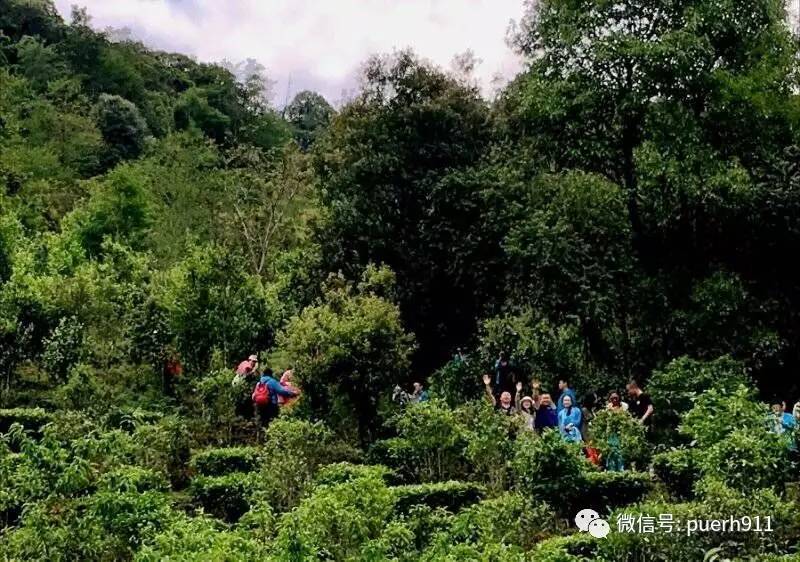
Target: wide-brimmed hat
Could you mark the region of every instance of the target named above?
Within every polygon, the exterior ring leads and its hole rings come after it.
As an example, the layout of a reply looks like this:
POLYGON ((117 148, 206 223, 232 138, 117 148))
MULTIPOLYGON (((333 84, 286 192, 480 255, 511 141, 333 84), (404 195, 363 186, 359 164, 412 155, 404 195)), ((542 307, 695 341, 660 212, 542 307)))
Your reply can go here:
POLYGON ((248 360, 252 361, 256 361, 258 360, 257 355, 254 354, 249 356, 248 360))
POLYGON ((521 404, 525 402, 525 401, 529 401, 532 405, 534 401, 533 400, 530 396, 525 396, 521 399, 520 404, 521 404))

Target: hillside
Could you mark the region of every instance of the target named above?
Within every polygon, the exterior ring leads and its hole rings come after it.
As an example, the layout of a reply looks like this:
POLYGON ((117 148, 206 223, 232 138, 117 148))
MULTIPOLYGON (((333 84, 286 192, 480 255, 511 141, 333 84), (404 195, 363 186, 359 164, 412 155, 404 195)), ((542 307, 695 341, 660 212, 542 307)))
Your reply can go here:
POLYGON ((686 1, 669 3, 548 0, 523 5, 510 40, 528 64, 492 101, 483 97, 468 69, 446 72, 408 50, 373 56, 363 64, 361 93, 340 108, 306 90, 279 111, 268 102, 269 77, 257 66, 229 68, 111 38, 93 27, 85 9, 64 22, 50 0, 0 0, 0 558, 7 560, 460 560, 491 561, 798 560, 800 543, 797 441, 800 397, 800 279, 794 259, 800 249, 800 53, 779 0, 686 1), (278 378, 290 369, 301 395, 262 419, 251 395, 266 367, 278 378), (572 518, 590 507, 611 524, 606 539, 577 531, 572 518), (685 532, 688 521, 722 520, 751 517, 747 530, 685 532), (639 514, 656 518, 656 531, 625 532, 618 523, 639 514), (234 373, 251 354, 259 358, 254 372, 234 373), (561 416, 567 383, 574 392, 565 423, 561 416), (615 392, 628 409, 606 407, 615 392), (526 394, 536 411, 518 412, 526 394), (684 526, 667 531, 665 513, 684 526), (773 530, 755 533, 756 516, 773 530))

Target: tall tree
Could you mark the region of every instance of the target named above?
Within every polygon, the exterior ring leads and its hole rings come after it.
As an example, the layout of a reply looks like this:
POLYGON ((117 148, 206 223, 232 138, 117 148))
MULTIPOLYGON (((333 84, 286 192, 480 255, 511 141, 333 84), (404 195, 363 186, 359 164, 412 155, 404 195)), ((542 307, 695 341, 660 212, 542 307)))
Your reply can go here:
POLYGON ((317 93, 306 90, 298 93, 288 105, 283 110, 284 117, 294 129, 294 136, 300 146, 303 150, 308 150, 318 137, 327 127, 335 112, 333 108, 324 97, 317 93))
POLYGON ((737 157, 755 165, 763 165, 776 150, 790 140, 791 127, 773 103, 790 94, 794 51, 781 0, 715 2, 711 0, 637 0, 621 3, 602 0, 545 0, 531 4, 512 37, 517 50, 531 60, 531 70, 510 89, 507 109, 513 115, 511 128, 531 138, 555 166, 586 168, 606 174, 626 187, 630 219, 635 237, 643 234, 636 150, 650 135, 650 126, 664 114, 684 113, 697 122, 703 141, 718 149, 723 157, 737 157))
POLYGON ((483 182, 468 170, 478 164, 490 141, 488 111, 475 88, 460 82, 405 51, 391 57, 373 57, 365 67, 363 94, 343 109, 317 147, 316 166, 320 180, 320 195, 327 212, 318 236, 330 267, 355 275, 368 262, 385 263, 397 273, 400 306, 405 320, 419 339, 423 358, 435 361, 444 358, 451 347, 472 333, 483 296, 477 289, 487 274, 479 260, 499 248, 499 239, 495 245, 484 241, 487 207, 483 182))

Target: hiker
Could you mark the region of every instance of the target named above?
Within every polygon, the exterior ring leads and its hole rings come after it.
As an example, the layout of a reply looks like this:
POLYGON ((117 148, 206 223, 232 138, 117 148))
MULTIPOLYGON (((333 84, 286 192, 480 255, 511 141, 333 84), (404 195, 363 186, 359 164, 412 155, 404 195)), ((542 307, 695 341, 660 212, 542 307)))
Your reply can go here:
POLYGON ((279 410, 278 400, 279 396, 292 397, 298 395, 294 392, 283 387, 273 376, 273 371, 269 368, 265 368, 251 396, 255 411, 254 415, 259 437, 262 435, 261 429, 266 429, 272 420, 278 416, 279 410))
POLYGON ((401 385, 395 385, 392 395, 392 401, 401 406, 411 403, 416 403, 427 402, 430 398, 429 393, 423 387, 422 383, 416 382, 413 385, 413 392, 409 393, 402 389, 401 385))
POLYGON ((785 411, 785 403, 776 400, 772 405, 773 426, 772 431, 778 435, 782 435, 786 433, 791 433, 797 425, 794 416, 785 411))
POLYGON ((488 375, 484 375, 483 380, 487 397, 489 401, 497 410, 506 415, 512 415, 516 413, 516 409, 512 402, 512 397, 510 392, 506 391, 501 392, 498 400, 495 395, 491 385, 491 377, 488 375))
POLYGON ((596 394, 591 394, 584 399, 583 404, 580 408, 581 416, 581 422, 579 427, 581 435, 584 441, 589 442, 589 428, 591 421, 595 418, 594 409, 597 399, 596 394))
POLYGON ((795 419, 796 424, 800 425, 800 401, 799 401, 794 405, 793 410, 793 415, 795 419))
POLYGON ((608 400, 606 407, 610 410, 615 410, 628 411, 629 407, 628 403, 621 400, 620 394, 615 391, 610 394, 608 400))
POLYGON ((258 365, 258 359, 256 355, 252 354, 245 360, 240 363, 235 370, 235 375, 231 385, 237 386, 247 380, 253 374, 257 373, 258 365))
POLYGON ((282 395, 278 395, 278 400, 279 406, 291 406, 299 399, 300 391, 297 387, 294 386, 292 381, 293 377, 293 370, 290 368, 285 370, 280 379, 279 384, 285 389, 296 393, 294 397, 286 397, 282 395))
POLYGON ((427 402, 429 399, 429 395, 427 391, 420 382, 413 382, 413 392, 410 396, 412 402, 418 402, 416 403, 427 402))
POLYGON ((553 428, 558 427, 558 414, 555 406, 549 393, 543 393, 539 396, 538 401, 534 397, 534 405, 536 412, 534 423, 537 431, 540 432, 547 428, 553 428))
POLYGON ((503 392, 511 392, 514 387, 514 377, 512 365, 506 356, 506 353, 501 351, 495 363, 494 370, 494 390, 497 395, 499 395, 503 392))
POLYGON ((170 347, 167 351, 162 369, 162 382, 164 394, 169 397, 174 397, 174 387, 175 379, 181 376, 183 372, 183 367, 181 362, 179 353, 174 348, 170 347))
POLYGON ((631 381, 626 387, 628 393, 631 398, 631 402, 628 409, 629 413, 647 428, 651 425, 654 408, 650 396, 642 390, 636 381, 631 381))
POLYGON ((568 395, 563 397, 563 408, 557 412, 558 418, 558 426, 562 436, 566 441, 573 442, 582 442, 582 437, 579 428, 581 424, 582 418, 581 410, 576 406, 574 406, 571 397, 568 395))
POLYGON ((523 418, 526 429, 534 430, 535 426, 535 414, 534 401, 531 396, 522 396, 523 383, 517 382, 516 386, 515 403, 516 408, 523 418))
POLYGON ((577 399, 574 390, 569 387, 569 381, 565 378, 561 378, 558 382, 558 386, 560 391, 560 395, 557 402, 557 410, 560 412, 564 407, 564 400, 567 396, 571 399, 571 403, 573 406, 577 406, 577 399))
POLYGON ((608 453, 605 459, 605 467, 608 472, 620 472, 625 470, 624 459, 622 455, 620 439, 617 433, 611 433, 607 439, 608 449, 608 453))

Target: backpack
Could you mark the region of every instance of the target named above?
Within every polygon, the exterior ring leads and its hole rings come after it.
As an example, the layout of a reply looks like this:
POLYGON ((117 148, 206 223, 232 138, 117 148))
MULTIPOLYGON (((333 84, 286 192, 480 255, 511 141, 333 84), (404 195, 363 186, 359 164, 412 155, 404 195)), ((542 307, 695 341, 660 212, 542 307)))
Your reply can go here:
POLYGON ((266 384, 259 381, 256 385, 252 395, 253 402, 258 406, 264 406, 270 403, 270 395, 269 390, 266 384))

